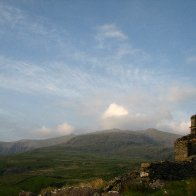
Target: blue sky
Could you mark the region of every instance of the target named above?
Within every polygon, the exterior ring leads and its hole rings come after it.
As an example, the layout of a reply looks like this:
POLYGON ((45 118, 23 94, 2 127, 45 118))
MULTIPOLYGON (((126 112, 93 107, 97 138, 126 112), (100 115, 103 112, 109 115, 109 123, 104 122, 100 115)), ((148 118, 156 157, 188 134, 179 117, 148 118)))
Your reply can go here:
POLYGON ((196 112, 196 81, 195 77, 196 69, 196 0, 163 0, 128 0, 120 1, 110 0, 106 1, 76 0, 72 1, 40 0, 0 0, 0 141, 7 141, 28 138, 46 138, 59 136, 72 133, 82 133, 97 130, 116 128, 134 130, 139 130, 153 127, 161 130, 183 134, 189 133, 189 117, 196 112))

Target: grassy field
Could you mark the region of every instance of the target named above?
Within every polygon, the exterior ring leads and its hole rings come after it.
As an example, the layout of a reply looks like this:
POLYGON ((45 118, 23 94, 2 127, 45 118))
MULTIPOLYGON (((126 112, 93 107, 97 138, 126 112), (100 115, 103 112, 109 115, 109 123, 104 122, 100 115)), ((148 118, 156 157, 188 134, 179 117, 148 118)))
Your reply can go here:
POLYGON ((31 152, 13 156, 0 157, 0 195, 5 196, 13 196, 17 195, 22 190, 26 190, 38 193, 43 188, 51 186, 56 187, 60 187, 64 185, 70 185, 75 184, 97 178, 101 178, 105 180, 108 180, 114 177, 122 174, 134 168, 139 166, 138 162, 130 161, 132 160, 127 158, 111 157, 106 157, 99 155, 95 155, 87 153, 82 153, 71 151, 66 151, 53 149, 54 151, 46 149, 44 150, 38 150, 31 152))
MULTIPOLYGON (((82 182, 83 183, 97 179, 109 180, 116 176, 118 176, 131 170, 139 167, 142 161, 149 161, 147 160, 142 160, 138 159, 133 161, 131 157, 115 156, 109 156, 98 154, 94 154, 76 151, 65 150, 64 148, 44 148, 30 152, 11 156, 0 156, 0 196, 17 196, 21 190, 30 191, 38 193, 43 189, 49 187, 59 187, 72 185, 76 185, 82 182)), ((168 182, 164 188, 160 190, 149 190, 142 187, 131 187, 123 194, 126 196, 135 196, 150 195, 154 196, 163 195, 167 192, 167 195, 173 195, 194 196, 196 192, 196 179, 188 179, 190 180, 168 182)))
POLYGON ((174 196, 196 196, 196 178, 191 178, 186 180, 172 181, 168 181, 163 188, 155 190, 146 188, 141 186, 135 186, 129 187, 129 188, 124 194, 124 196, 161 196, 165 195, 174 196))

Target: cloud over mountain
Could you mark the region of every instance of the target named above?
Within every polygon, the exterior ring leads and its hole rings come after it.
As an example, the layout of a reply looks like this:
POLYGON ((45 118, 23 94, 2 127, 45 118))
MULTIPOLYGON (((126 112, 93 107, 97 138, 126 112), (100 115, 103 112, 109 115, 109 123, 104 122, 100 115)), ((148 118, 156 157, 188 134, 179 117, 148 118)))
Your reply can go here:
POLYGON ((122 106, 115 103, 111 103, 113 104, 110 104, 108 108, 106 110, 103 115, 103 118, 118 117, 124 116, 128 115, 128 110, 126 109, 122 106))
POLYGON ((57 125, 54 127, 49 127, 51 128, 44 126, 43 126, 40 128, 36 129, 32 131, 30 131, 31 138, 41 138, 39 139, 46 138, 57 137, 66 135, 70 135, 70 134, 74 133, 74 127, 68 123, 66 122, 63 123, 58 125, 57 125))

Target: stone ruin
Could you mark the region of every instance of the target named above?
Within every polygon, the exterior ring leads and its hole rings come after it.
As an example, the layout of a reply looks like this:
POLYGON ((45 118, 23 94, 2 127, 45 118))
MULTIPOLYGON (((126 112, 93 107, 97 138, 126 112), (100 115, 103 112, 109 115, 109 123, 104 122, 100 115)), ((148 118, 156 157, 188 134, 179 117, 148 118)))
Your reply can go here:
POLYGON ((175 161, 165 161, 150 163, 143 163, 141 164, 140 173, 140 177, 144 179, 154 180, 158 179, 165 180, 178 180, 196 176, 196 115, 192 115, 194 116, 191 116, 191 133, 187 135, 177 139, 174 144, 175 157, 175 161))
POLYGON ((182 137, 176 140, 175 145, 175 160, 178 161, 182 161, 191 160, 196 158, 196 115, 193 115, 191 118, 191 125, 190 130, 191 128, 191 133, 188 135, 182 137))

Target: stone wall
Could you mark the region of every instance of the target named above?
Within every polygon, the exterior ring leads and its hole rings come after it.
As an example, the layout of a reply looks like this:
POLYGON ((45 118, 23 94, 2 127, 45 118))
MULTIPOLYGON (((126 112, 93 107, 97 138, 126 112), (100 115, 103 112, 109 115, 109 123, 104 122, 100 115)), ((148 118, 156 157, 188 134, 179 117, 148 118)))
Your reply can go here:
POLYGON ((195 143, 191 143, 189 146, 190 150, 189 151, 189 156, 193 156, 196 155, 196 141, 195 143))
POLYGON ((196 135, 192 134, 188 135, 187 135, 176 140, 175 145, 175 160, 178 161, 182 161, 191 160, 195 155, 196 157, 196 135))
POLYGON ((196 134, 196 115, 192 115, 194 116, 191 116, 191 128, 190 126, 191 130, 191 134, 196 134))
POLYGON ((175 153, 175 160, 178 161, 183 161, 187 159, 188 159, 189 154, 188 153, 188 141, 186 140, 177 140, 175 143, 175 149, 174 147, 175 153))
POLYGON ((163 162, 147 163, 142 163, 141 166, 140 177, 143 178, 148 178, 152 180, 160 179, 161 180, 177 180, 184 179, 190 177, 196 176, 196 161, 185 161, 177 162, 161 161, 163 162))

